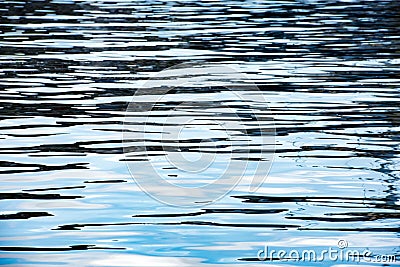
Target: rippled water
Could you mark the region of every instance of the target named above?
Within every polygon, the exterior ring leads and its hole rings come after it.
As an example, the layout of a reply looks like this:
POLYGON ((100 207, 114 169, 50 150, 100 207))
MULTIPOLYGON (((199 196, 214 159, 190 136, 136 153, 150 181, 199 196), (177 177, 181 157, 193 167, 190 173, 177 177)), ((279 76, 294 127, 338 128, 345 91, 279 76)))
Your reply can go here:
MULTIPOLYGON (((400 42, 400 3, 396 1, 161 1, 96 0, 12 1, 0 0, 1 26, 0 123, 1 235, 1 263, 18 266, 131 266, 234 265, 259 265, 256 253, 266 245, 276 250, 337 248, 337 240, 345 240, 351 248, 367 248, 377 255, 399 255, 399 220, 400 42), (136 89, 149 78, 165 68, 186 62, 226 66, 237 69, 259 88, 268 102, 276 127, 275 159, 268 179, 254 195, 241 185, 219 201, 203 207, 177 208, 159 203, 141 191, 132 179, 124 161, 122 135, 125 111, 136 89)), ((218 112, 227 105, 239 112, 247 107, 242 103, 233 102, 220 87, 208 87, 199 85, 168 93, 172 100, 163 102, 157 113, 162 118, 182 100, 205 95, 216 100, 196 109, 218 112)), ((273 264, 316 266, 341 264, 356 265, 327 259, 324 263, 273 261, 273 264)), ((146 158, 152 160, 164 151, 162 141, 155 139, 146 158)), ((224 139, 214 138, 209 143, 223 146, 224 139)), ((196 137, 188 136, 186 147, 196 142, 196 137)), ((384 264, 366 262, 367 267, 384 264)), ((214 127, 205 123, 202 130, 214 127)))

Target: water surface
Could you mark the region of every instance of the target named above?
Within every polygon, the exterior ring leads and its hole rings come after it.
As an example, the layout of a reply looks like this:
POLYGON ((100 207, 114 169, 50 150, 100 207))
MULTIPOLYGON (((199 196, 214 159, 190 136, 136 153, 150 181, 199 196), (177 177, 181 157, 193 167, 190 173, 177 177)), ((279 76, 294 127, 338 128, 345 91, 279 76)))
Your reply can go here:
MULTIPOLYGON (((400 6, 398 1, 167 1, 78 0, 9 1, 0 0, 0 65, 0 117, 0 169, 1 191, 0 237, 1 263, 17 266, 146 266, 249 265, 271 264, 259 261, 256 253, 266 245, 279 250, 337 247, 337 240, 346 240, 351 248, 368 248, 376 255, 399 254, 399 213, 400 49, 400 6), (122 135, 125 111, 136 89, 148 79, 163 69, 187 62, 228 66, 241 72, 261 90, 273 115, 276 130, 275 159, 266 183, 252 195, 245 186, 239 186, 219 201, 203 207, 177 208, 159 203, 141 191, 131 177, 124 161, 122 135)), ((222 87, 199 86, 170 92, 169 97, 158 110, 161 117, 179 104, 179 99, 191 99, 203 94, 218 100, 186 108, 218 113, 228 105, 240 112, 246 109, 245 103, 232 102, 222 87)), ((285 263, 275 260, 272 264, 316 266, 342 264, 328 260, 323 263, 305 262, 285 263)), ((162 141, 153 140, 151 159, 165 152, 162 141)), ((211 144, 223 146, 226 140, 214 136, 211 144)), ((196 142, 196 136, 188 137, 184 146, 189 147, 196 142)), ((364 266, 380 266, 384 264, 368 262, 364 266)), ((257 136, 249 130, 249 137, 257 136)))

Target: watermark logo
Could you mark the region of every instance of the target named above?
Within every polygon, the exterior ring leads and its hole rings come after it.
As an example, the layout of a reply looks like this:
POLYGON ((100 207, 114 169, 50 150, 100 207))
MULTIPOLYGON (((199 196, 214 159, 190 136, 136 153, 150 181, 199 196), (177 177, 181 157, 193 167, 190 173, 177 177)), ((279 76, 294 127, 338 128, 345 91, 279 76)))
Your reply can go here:
POLYGON ((344 262, 362 262, 360 261, 379 263, 392 263, 396 262, 396 255, 377 255, 368 249, 349 248, 348 242, 345 240, 339 240, 337 243, 337 247, 330 247, 326 249, 319 250, 311 249, 302 249, 304 250, 293 249, 289 251, 281 249, 279 250, 270 248, 265 244, 264 249, 260 249, 257 254, 257 259, 260 261, 275 261, 286 262, 290 261, 297 262, 321 262, 325 261, 344 262))
POLYGON ((179 206, 197 206, 207 204, 221 198, 239 184, 247 185, 247 192, 254 192, 262 185, 268 174, 274 156, 275 134, 274 123, 263 92, 243 74, 231 67, 203 63, 198 65, 182 64, 158 72, 137 89, 126 111, 123 136, 125 160, 132 176, 142 190, 157 200, 170 205, 179 206))

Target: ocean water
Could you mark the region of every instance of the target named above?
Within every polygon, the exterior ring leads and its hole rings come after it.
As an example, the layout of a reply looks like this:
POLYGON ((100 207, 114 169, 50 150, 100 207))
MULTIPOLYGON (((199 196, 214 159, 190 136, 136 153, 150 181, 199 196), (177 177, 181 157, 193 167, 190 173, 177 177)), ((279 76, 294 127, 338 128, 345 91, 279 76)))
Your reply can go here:
MULTIPOLYGON (((0 264, 12 266, 258 266, 397 266, 399 260, 400 90, 400 1, 190 1, 76 0, 10 1, 0 0, 0 179, 1 193, 0 236, 0 264), (241 175, 245 167, 248 172, 237 186, 216 195, 195 198, 187 208, 164 195, 176 196, 175 192, 146 192, 139 185, 160 175, 176 185, 195 187, 210 184, 225 172, 231 177, 241 175), (248 189, 253 171, 268 175, 255 193, 248 189), (235 75, 221 77, 218 72, 193 73, 193 69, 220 68, 235 70, 235 75), (357 261, 342 257, 350 250, 368 253, 357 261), (161 78, 164 69, 178 67, 180 73, 167 79, 161 78), (184 160, 196 163, 182 166, 195 170, 185 172, 176 167, 184 160), (304 250, 314 250, 319 257, 307 259, 304 250), (138 93, 149 80, 160 82, 138 93), (321 252, 329 249, 339 251, 330 256, 321 252), (259 134, 268 133, 267 143, 259 134), (287 253, 283 258, 278 255, 279 249, 287 253), (178 86, 164 89, 179 80, 178 86), (252 102, 243 96, 259 98, 252 102), (174 162, 178 155, 185 158, 174 162)), ((192 194, 183 198, 190 203, 192 194)))

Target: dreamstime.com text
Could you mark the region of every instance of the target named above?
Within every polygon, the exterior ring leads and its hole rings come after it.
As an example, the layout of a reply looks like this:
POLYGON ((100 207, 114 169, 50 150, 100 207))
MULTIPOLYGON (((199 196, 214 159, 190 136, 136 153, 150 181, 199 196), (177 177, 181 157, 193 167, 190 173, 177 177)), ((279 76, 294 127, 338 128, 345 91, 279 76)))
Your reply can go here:
POLYGON ((321 250, 307 249, 303 250, 293 249, 289 251, 281 249, 280 250, 272 249, 265 245, 264 249, 260 249, 257 254, 258 261, 279 261, 283 262, 287 261, 320 262, 326 261, 345 262, 362 262, 360 261, 379 263, 392 263, 396 262, 396 255, 377 255, 368 249, 360 249, 362 250, 348 248, 348 244, 346 240, 339 240, 336 247, 331 247, 321 250))

